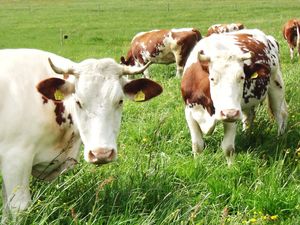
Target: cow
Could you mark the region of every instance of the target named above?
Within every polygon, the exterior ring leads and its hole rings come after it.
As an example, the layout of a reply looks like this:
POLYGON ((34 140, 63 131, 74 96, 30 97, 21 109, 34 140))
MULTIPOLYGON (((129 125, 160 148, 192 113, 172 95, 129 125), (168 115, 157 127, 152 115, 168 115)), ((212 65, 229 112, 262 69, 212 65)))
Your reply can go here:
POLYGON ((243 124, 243 131, 252 125, 255 113, 254 108, 267 97, 269 108, 278 125, 278 136, 286 130, 288 113, 284 93, 284 86, 279 61, 279 48, 275 39, 271 36, 266 35, 261 31, 256 29, 250 30, 250 29, 230 33, 216 34, 210 36, 202 39, 193 49, 187 61, 181 83, 181 91, 183 99, 185 103, 185 116, 190 131, 192 143, 192 150, 195 156, 202 152, 204 147, 203 134, 211 134, 213 131, 217 122, 222 121, 224 128, 224 136, 221 145, 226 157, 228 165, 232 165, 235 148, 236 121, 242 120, 243 124))
POLYGON ((220 34, 218 33, 225 33, 229 32, 236 31, 244 29, 244 25, 241 23, 232 23, 230 24, 217 24, 213 25, 208 28, 208 31, 206 36, 209 36, 214 33, 220 34))
MULTIPOLYGON (((181 78, 184 65, 189 54, 192 49, 195 45, 202 37, 200 33, 197 29, 191 28, 180 28, 182 29, 160 30, 154 30, 146 32, 141 32, 135 35, 131 42, 131 46, 127 54, 126 59, 123 55, 121 58, 121 63, 127 65, 133 65, 142 66, 149 62, 161 64, 168 64, 176 62, 177 69, 176 76, 181 78)), ((145 77, 149 77, 149 73, 147 69, 144 72, 145 77)))
POLYGON ((125 95, 136 102, 144 102, 162 93, 162 87, 155 82, 145 78, 132 80, 128 80, 124 75, 130 75, 142 73, 150 64, 140 67, 121 65, 111 58, 95 59, 87 59, 77 63, 52 53, 35 49, 5 49, 0 51, 0 91, 1 95, 0 104, 0 122, 1 126, 0 139, 0 158, 3 183, 3 206, 5 216, 11 213, 14 217, 18 212, 27 208, 31 200, 29 188, 30 174, 40 179, 50 181, 75 164, 79 158, 81 142, 84 144, 84 158, 88 163, 101 164, 112 162, 117 159, 117 146, 116 142, 120 127, 122 108, 125 95))
POLYGON ((300 20, 296 19, 289 19, 284 25, 282 30, 284 39, 287 41, 289 47, 290 53, 290 58, 293 59, 294 51, 294 50, 296 47, 297 55, 299 58, 300 50, 300 31, 299 33, 300 27, 300 20))

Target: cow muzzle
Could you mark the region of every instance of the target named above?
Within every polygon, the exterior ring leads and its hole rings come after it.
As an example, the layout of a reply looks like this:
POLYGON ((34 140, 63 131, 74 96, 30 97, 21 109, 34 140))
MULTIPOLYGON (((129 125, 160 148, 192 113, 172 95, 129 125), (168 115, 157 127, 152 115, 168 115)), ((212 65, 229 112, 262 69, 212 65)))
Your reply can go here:
POLYGON ((240 111, 236 109, 224 109, 226 110, 221 110, 220 112, 221 120, 227 122, 234 122, 238 120, 239 118, 240 120, 240 111))
POLYGON ((88 160, 86 160, 90 163, 97 164, 105 164, 114 161, 117 157, 117 153, 115 149, 103 148, 97 148, 99 149, 90 150, 88 154, 88 160))

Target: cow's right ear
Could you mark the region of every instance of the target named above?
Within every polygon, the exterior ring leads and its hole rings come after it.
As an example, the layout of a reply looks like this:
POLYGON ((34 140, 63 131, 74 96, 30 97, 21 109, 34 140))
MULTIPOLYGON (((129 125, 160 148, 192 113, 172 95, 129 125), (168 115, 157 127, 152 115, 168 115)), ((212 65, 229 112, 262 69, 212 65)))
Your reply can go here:
POLYGON ((39 93, 41 93, 45 98, 58 102, 63 101, 65 97, 66 97, 75 92, 75 85, 65 80, 58 78, 48 78, 50 79, 46 79, 40 82, 36 87, 39 93))
POLYGON ((161 94, 163 90, 163 88, 157 83, 151 80, 144 78, 140 79, 138 79, 129 81, 124 87, 123 89, 125 94, 131 99, 136 102, 143 102, 148 100, 161 94))

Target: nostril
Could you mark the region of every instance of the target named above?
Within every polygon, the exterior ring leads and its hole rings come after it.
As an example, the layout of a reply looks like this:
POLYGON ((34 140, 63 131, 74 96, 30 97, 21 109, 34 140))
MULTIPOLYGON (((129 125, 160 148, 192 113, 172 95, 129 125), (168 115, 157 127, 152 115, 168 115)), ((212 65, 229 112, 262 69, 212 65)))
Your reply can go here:
POLYGON ((113 161, 116 157, 116 153, 115 149, 101 148, 97 148, 99 149, 91 150, 89 151, 88 156, 89 160, 91 163, 102 164, 107 163, 113 161))
POLYGON ((239 111, 237 109, 233 117, 235 117, 239 116, 239 111))

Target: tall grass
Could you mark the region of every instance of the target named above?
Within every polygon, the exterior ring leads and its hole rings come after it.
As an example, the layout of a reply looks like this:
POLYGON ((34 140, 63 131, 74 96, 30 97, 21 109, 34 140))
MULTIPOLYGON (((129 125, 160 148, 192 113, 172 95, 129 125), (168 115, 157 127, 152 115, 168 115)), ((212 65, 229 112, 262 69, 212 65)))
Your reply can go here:
POLYGON ((129 101, 125 103, 121 131, 119 137, 119 158, 117 162, 98 167, 86 163, 82 160, 76 168, 48 184, 32 179, 31 191, 33 196, 33 204, 21 217, 19 224, 205 224, 300 224, 300 155, 296 152, 300 145, 300 117, 299 88, 300 66, 297 58, 291 62, 287 46, 282 37, 281 30, 283 24, 288 18, 297 17, 299 10, 299 1, 284 0, 268 1, 201 0, 175 1, 107 0, 92 0, 88 1, 68 0, 59 1, 33 0, 0 0, 0 48, 37 48, 53 52, 77 61, 90 57, 112 57, 118 61, 121 55, 125 55, 131 39, 137 32, 159 28, 197 27, 205 36, 208 26, 217 23, 242 22, 249 28, 258 28, 275 37, 279 41, 281 52, 281 63, 286 89, 286 97, 289 107, 289 123, 287 133, 277 138, 277 127, 274 121, 269 117, 264 105, 258 108, 254 127, 251 132, 243 133, 239 124, 236 142, 237 154, 234 166, 228 168, 223 154, 219 146, 223 135, 223 128, 219 124, 213 135, 205 138, 206 148, 203 154, 196 159, 192 158, 190 137, 184 116, 184 107, 180 92, 180 80, 175 78, 175 66, 153 65, 150 69, 153 79, 161 83, 164 88, 163 94, 150 102, 138 104, 129 101))

